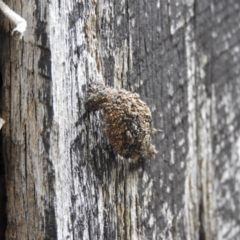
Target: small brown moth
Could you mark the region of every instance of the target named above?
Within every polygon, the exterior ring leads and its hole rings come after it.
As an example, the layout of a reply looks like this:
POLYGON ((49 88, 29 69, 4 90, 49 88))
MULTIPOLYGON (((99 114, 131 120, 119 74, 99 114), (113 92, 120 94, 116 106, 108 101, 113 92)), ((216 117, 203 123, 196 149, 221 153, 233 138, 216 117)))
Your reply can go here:
POLYGON ((118 154, 126 158, 130 158, 134 160, 142 158, 153 158, 157 152, 151 140, 152 136, 156 130, 152 126, 152 116, 150 110, 146 104, 142 101, 137 93, 132 93, 123 89, 119 90, 109 87, 107 87, 97 81, 89 85, 87 93, 87 100, 85 103, 86 108, 90 111, 95 111, 103 109, 105 122, 105 131, 108 137, 110 143, 118 154))

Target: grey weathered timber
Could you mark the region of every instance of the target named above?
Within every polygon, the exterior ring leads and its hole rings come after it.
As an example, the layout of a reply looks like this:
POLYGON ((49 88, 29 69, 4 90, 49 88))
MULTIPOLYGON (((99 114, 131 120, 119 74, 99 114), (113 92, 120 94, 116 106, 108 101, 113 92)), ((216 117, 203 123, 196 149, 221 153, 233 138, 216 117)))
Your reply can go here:
POLYGON ((205 0, 147 0, 130 1, 122 0, 63 1, 51 0, 47 1, 5 0, 7 4, 27 20, 28 27, 23 40, 18 42, 11 38, 9 21, 0 14, 0 60, 1 92, 0 117, 6 121, 1 131, 2 153, 5 165, 7 204, 7 222, 6 239, 63 240, 67 239, 100 240, 122 239, 127 240, 216 240, 239 239, 240 233, 240 46, 240 2, 236 0, 209 1, 205 0), (104 131, 103 112, 90 113, 84 107, 85 96, 89 82, 99 81, 116 88, 123 88, 138 93, 151 109, 154 127, 164 131, 154 135, 154 144, 158 152, 155 159, 142 159, 135 161, 118 156, 110 145, 104 131))

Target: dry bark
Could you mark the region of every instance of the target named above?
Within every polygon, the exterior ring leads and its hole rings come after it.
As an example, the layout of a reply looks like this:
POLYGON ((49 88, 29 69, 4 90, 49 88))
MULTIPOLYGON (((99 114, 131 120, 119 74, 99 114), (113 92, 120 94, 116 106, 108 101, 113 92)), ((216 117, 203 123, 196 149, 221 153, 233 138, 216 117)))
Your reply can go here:
POLYGON ((9 21, 0 14, 1 90, 1 116, 6 122, 2 129, 2 157, 5 163, 7 206, 7 223, 6 239, 85 239, 123 239, 128 240, 169 239, 224 240, 237 239, 240 234, 240 159, 239 115, 240 111, 240 55, 239 51, 240 31, 240 5, 238 0, 208 1, 161 1, 157 0, 145 1, 79 1, 46 1, 6 0, 7 4, 27 20, 28 27, 22 42, 12 40, 9 21), (155 158, 136 161, 119 157, 110 144, 104 130, 103 112, 90 113, 85 109, 84 104, 88 82, 100 81, 117 89, 123 88, 138 93, 151 110, 153 125, 156 129, 162 129, 163 133, 154 135, 153 142, 158 152, 155 158))

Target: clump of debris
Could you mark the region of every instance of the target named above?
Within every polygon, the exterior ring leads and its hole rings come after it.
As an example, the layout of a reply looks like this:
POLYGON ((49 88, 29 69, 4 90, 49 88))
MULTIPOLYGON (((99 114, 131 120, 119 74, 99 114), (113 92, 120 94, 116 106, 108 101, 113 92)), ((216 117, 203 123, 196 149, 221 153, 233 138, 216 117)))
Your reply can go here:
POLYGON ((103 109, 105 121, 105 131, 109 139, 109 141, 117 153, 125 158, 130 158, 134 160, 142 158, 153 158, 157 152, 151 140, 153 133, 154 135, 155 130, 152 126, 152 118, 150 110, 146 104, 142 101, 137 93, 132 93, 123 89, 118 90, 110 87, 104 86, 102 83, 94 82, 88 88, 85 106, 90 111, 95 111, 103 109))

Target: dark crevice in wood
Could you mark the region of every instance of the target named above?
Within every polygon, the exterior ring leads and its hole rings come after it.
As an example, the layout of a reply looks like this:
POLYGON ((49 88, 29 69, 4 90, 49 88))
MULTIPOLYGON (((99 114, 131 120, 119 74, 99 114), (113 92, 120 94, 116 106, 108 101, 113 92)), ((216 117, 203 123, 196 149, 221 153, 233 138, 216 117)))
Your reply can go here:
MULTIPOLYGON (((5 166, 3 156, 3 136, 1 131, 0 133, 0 239, 5 240, 5 233, 7 225, 6 205, 7 199, 6 194, 6 190, 5 171, 5 166)), ((2 94, 2 76, 0 71, 0 91, 2 94)), ((0 113, 2 113, 2 109, 0 109, 0 113)), ((2 103, 2 99, 0 99, 0 102, 2 103)), ((1 103, 0 106, 2 106, 2 104, 1 103)))
POLYGON ((202 217, 204 213, 202 212, 204 211, 202 203, 200 203, 199 208, 199 240, 206 240, 204 228, 202 217))
MULTIPOLYGON (((128 219, 127 204, 127 179, 125 179, 124 182, 124 208, 123 212, 124 222, 124 239, 127 240, 128 240, 128 228, 127 230, 128 226, 128 221, 129 223, 128 219)), ((125 177, 125 172, 124 175, 125 177)))
MULTIPOLYGON (((6 207, 7 198, 6 197, 6 189, 5 184, 6 184, 5 180, 5 176, 4 165, 2 155, 2 149, 0 149, 0 239, 4 240, 5 238, 5 233, 7 225, 6 207)), ((0 140, 2 143, 2 136, 0 136, 1 140, 0 140)), ((2 147, 2 144, 1 145, 2 147)))

